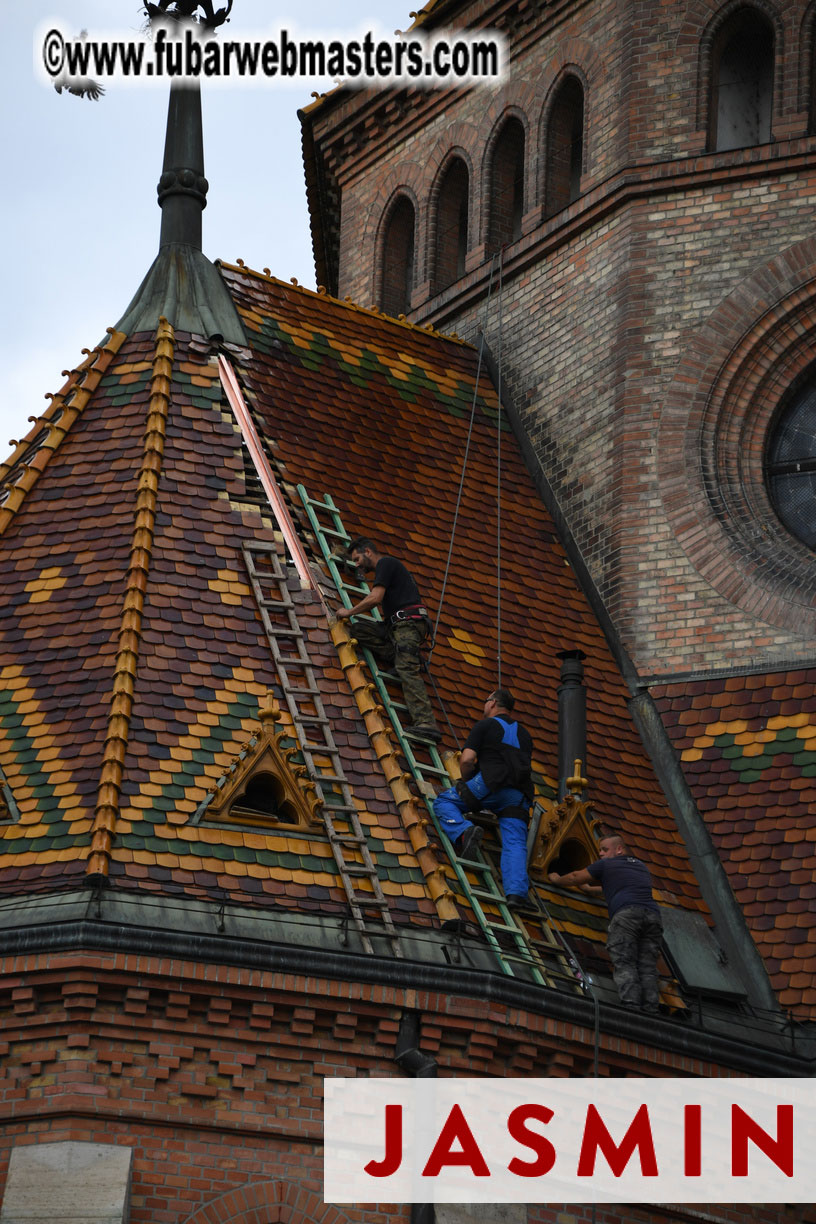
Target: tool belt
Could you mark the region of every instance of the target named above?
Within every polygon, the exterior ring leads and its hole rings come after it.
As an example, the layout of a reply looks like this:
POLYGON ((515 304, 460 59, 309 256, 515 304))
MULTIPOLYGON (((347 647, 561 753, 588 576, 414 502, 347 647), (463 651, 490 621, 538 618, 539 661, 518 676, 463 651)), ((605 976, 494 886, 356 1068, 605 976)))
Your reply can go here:
POLYGON ((390 624, 394 624, 404 620, 425 619, 429 619, 428 612, 424 606, 420 605, 413 605, 405 608, 399 609, 390 617, 390 624))

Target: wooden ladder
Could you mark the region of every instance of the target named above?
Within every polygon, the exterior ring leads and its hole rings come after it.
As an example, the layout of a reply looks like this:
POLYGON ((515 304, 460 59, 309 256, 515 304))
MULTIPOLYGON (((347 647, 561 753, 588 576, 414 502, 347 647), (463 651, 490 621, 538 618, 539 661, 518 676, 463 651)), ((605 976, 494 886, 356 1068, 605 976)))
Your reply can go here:
POLYGON ((365 953, 373 954, 372 937, 379 934, 388 938, 394 956, 402 958, 403 950, 371 854, 321 697, 292 595, 287 586, 288 573, 273 545, 246 541, 242 546, 244 560, 309 778, 314 784, 319 802, 319 809, 347 899, 350 914, 359 933, 365 953))

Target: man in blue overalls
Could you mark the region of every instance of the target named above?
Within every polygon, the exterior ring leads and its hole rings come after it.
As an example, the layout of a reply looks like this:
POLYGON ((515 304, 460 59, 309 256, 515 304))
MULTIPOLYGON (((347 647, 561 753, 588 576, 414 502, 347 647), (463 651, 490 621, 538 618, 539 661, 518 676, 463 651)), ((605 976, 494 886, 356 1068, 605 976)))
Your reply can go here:
POLYGON ((513 694, 504 689, 495 689, 484 704, 484 716, 471 730, 461 755, 462 781, 455 787, 442 792, 434 801, 434 811, 442 829, 451 841, 458 856, 465 858, 481 841, 482 831, 467 818, 466 813, 486 809, 498 814, 502 846, 501 865, 503 886, 508 905, 515 907, 526 905, 529 886, 527 872, 527 823, 533 799, 533 788, 531 772, 532 741, 528 731, 510 715, 514 704, 513 694))

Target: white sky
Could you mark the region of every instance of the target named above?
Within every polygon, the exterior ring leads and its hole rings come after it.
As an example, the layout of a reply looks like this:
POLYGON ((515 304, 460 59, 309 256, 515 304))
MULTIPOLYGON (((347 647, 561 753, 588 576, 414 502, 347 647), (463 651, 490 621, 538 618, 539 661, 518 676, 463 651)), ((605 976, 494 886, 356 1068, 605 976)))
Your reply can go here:
MULTIPOLYGON (((143 23, 139 0, 0 0, 0 133, 4 188, 0 202, 0 232, 4 233, 0 298, 0 462, 9 455, 8 438, 20 439, 31 427, 27 419, 45 408, 44 394, 62 386, 61 371, 80 362, 82 347, 92 348, 122 315, 157 252, 161 214, 156 201, 156 185, 161 171, 168 87, 138 87, 108 81, 105 95, 96 102, 57 92, 39 81, 34 72, 34 33, 48 20, 75 34, 138 33, 143 23)), ((250 266, 315 287, 297 111, 309 102, 312 89, 331 87, 331 82, 300 81, 286 87, 267 85, 203 88, 205 171, 211 187, 203 217, 203 249, 210 259, 243 260, 250 266)), ((219 35, 238 39, 280 27, 311 37, 352 36, 370 28, 384 34, 409 27, 410 0, 290 0, 283 6, 264 0, 236 0, 230 20, 219 35)))

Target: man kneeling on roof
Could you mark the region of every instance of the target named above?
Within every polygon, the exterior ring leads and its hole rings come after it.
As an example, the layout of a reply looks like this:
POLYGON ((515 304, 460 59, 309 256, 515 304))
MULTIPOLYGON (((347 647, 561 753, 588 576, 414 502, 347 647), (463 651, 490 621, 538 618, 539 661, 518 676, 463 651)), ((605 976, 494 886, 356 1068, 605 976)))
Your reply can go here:
POLYGON ((489 695, 484 706, 484 716, 471 730, 460 758, 462 780, 456 786, 441 793, 434 801, 434 810, 442 829, 453 844, 458 856, 464 858, 479 844, 483 832, 467 818, 467 813, 486 809, 497 814, 502 844, 501 865, 503 887, 508 904, 514 908, 527 905, 529 884, 527 872, 527 824, 534 793, 531 773, 532 741, 528 732, 511 714, 515 700, 508 690, 499 687, 489 695))
POLYGON ((435 743, 441 739, 426 688, 420 674, 420 647, 430 631, 430 621, 427 610, 422 604, 417 584, 405 566, 393 556, 381 554, 371 540, 365 537, 358 537, 348 545, 347 552, 355 568, 374 575, 370 592, 354 606, 337 610, 337 619, 344 620, 381 607, 383 622, 358 622, 352 631, 360 646, 371 651, 378 663, 393 666, 400 680, 411 723, 405 730, 415 738, 435 743))

